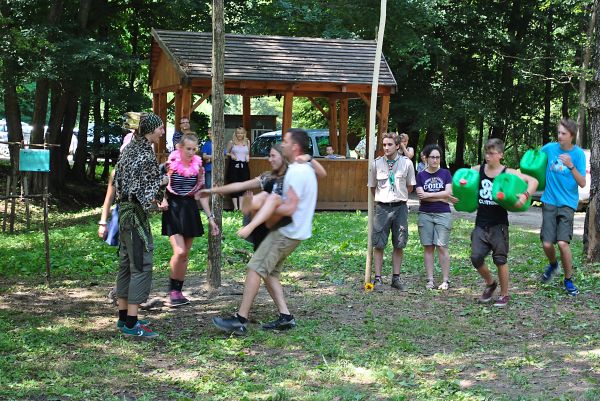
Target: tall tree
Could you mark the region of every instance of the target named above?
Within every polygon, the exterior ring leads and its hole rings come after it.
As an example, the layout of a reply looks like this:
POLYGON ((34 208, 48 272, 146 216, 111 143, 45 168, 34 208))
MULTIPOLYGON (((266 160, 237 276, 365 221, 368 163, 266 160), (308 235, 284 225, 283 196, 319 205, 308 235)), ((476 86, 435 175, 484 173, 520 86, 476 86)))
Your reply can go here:
MULTIPOLYGON (((224 78, 225 56, 225 36, 223 0, 213 0, 212 19, 212 30, 213 34, 212 45, 212 113, 213 151, 213 185, 219 186, 223 185, 225 164, 224 155, 225 144, 224 135, 224 78)), ((208 285, 212 288, 218 288, 221 284, 221 236, 212 236, 208 235, 208 258, 207 279, 208 285)), ((222 197, 214 197, 212 207, 218 227, 222 228, 222 197)))
MULTIPOLYGON (((588 108, 590 124, 590 149, 591 153, 590 158, 591 177, 590 194, 590 199, 586 217, 586 223, 584 231, 585 245, 585 251, 588 261, 593 262, 600 262, 600 151, 600 33, 600 19, 596 19, 595 24, 594 56, 593 61, 593 66, 595 74, 591 83, 590 81, 590 90, 588 102, 588 108)), ((600 2, 600 0, 595 0, 595 8, 600 2)))

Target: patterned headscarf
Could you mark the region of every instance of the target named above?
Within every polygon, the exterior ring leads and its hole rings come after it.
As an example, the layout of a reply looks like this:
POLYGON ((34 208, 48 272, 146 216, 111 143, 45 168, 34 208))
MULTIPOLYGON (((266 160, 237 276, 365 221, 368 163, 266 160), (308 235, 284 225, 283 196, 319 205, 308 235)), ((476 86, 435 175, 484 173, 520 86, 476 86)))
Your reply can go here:
POLYGON ((153 113, 149 112, 141 115, 140 119, 139 128, 138 133, 139 131, 139 136, 144 136, 153 132, 157 128, 164 124, 160 117, 153 113))

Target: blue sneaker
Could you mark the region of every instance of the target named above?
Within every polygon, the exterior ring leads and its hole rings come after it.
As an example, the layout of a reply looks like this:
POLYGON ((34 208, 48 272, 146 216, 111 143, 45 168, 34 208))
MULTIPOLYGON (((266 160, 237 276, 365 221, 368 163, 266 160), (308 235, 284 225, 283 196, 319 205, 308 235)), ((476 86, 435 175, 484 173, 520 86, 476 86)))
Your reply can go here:
POLYGON ((552 268, 552 264, 548 264, 545 268, 545 270, 541 277, 541 282, 545 283, 549 282, 555 274, 559 271, 560 266, 557 262, 557 264, 556 268, 552 268))
MULTIPOLYGON (((120 320, 118 320, 116 324, 117 329, 121 330, 124 326, 125 328, 125 322, 120 320)), ((151 324, 151 322, 147 320, 138 320, 138 322, 142 325, 146 326, 150 326, 151 324)))
POLYGON ((569 295, 574 296, 575 296, 579 294, 579 291, 575 285, 573 284, 572 279, 564 279, 564 285, 565 289, 569 295))
POLYGON ((122 333, 127 336, 136 337, 147 339, 155 338, 159 336, 158 333, 154 332, 150 329, 142 324, 141 325, 139 320, 134 327, 130 329, 126 325, 121 330, 122 333))

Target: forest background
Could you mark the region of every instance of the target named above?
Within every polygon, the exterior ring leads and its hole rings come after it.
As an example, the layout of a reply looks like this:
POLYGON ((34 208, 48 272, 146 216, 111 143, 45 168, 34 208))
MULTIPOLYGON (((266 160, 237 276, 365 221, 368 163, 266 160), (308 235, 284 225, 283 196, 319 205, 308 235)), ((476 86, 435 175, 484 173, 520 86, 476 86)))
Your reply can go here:
MULTIPOLYGON (((590 55, 590 24, 594 2, 587 0, 498 1, 480 0, 393 0, 388 2, 387 21, 383 51, 398 83, 397 93, 391 98, 390 129, 409 133, 412 146, 419 150, 424 144, 439 143, 445 151, 445 164, 455 168, 480 162, 482 143, 489 137, 501 137, 507 144, 506 157, 508 164, 515 165, 524 151, 552 140, 557 120, 562 116, 578 119, 580 124, 579 144, 586 148, 585 82, 592 77, 588 67, 590 55)), ((0 116, 6 119, 9 141, 18 142, 22 139, 21 121, 32 124, 31 143, 57 143, 61 147, 53 152, 52 192, 58 195, 68 181, 93 180, 102 137, 108 137, 127 110, 151 110, 148 81, 150 28, 211 32, 211 1, 195 0, 6 0, 0 4, 0 53, 1 96, 0 116), (73 131, 77 126, 80 133, 74 163, 68 164, 67 157, 73 131)), ((367 39, 374 40, 379 14, 379 2, 364 0, 248 0, 225 2, 225 23, 227 33, 367 39)), ((297 99, 294 104, 293 125, 308 128, 327 128, 327 122, 308 100, 297 99)), ((364 135, 365 107, 358 101, 350 103, 350 130, 356 138, 364 135)), ((281 114, 280 101, 275 98, 253 98, 253 113, 281 114)), ((208 124, 208 115, 195 115, 196 129, 203 135, 208 124)), ((225 113, 239 112, 239 99, 228 97, 225 113)), ((107 161, 103 176, 109 174, 107 161)))

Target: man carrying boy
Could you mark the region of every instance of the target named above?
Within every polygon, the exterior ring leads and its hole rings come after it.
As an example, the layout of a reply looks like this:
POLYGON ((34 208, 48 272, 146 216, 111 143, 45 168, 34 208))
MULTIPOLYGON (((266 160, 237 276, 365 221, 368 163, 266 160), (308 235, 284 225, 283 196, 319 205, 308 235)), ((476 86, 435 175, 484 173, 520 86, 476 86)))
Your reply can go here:
POLYGON ((558 142, 548 143, 542 147, 542 151, 546 153, 548 157, 546 172, 546 186, 541 199, 543 204, 542 213, 543 220, 540 235, 544 250, 549 262, 541 278, 542 282, 549 282, 559 268, 554 245, 558 245, 564 273, 564 287, 569 295, 576 296, 579 292, 572 280, 573 269, 572 264, 572 253, 570 247, 570 242, 572 238, 574 214, 579 201, 578 188, 586 186, 586 178, 585 174, 586 164, 585 154, 582 149, 572 143, 577 131, 576 123, 572 120, 563 118, 559 123, 557 136, 558 142))
POLYGON ((508 290, 509 282, 509 272, 507 262, 507 257, 509 248, 508 217, 508 211, 493 201, 492 196, 493 181, 500 173, 507 173, 517 175, 527 183, 527 191, 518 195, 518 200, 514 207, 521 207, 527 200, 531 193, 535 192, 538 183, 536 179, 504 166, 500 162, 503 156, 504 144, 500 139, 492 138, 485 144, 485 164, 472 168, 479 171, 480 179, 478 198, 478 204, 475 227, 471 235, 471 262, 487 285, 479 299, 479 303, 487 303, 491 301, 498 284, 494 279, 485 262, 485 258, 491 250, 494 263, 497 267, 500 286, 500 296, 493 304, 498 307, 505 307, 509 300, 508 290))
POLYGON ((222 330, 231 334, 244 335, 248 332, 246 326, 253 301, 258 292, 262 278, 267 288, 268 292, 278 308, 280 315, 277 320, 263 324, 262 328, 266 330, 281 330, 293 328, 296 324, 293 316, 288 309, 279 277, 282 269, 283 262, 303 240, 308 239, 312 233, 312 221, 317 199, 317 181, 315 173, 310 164, 294 162, 297 157, 306 153, 309 143, 309 138, 306 132, 300 129, 290 129, 284 136, 281 146, 285 157, 290 163, 284 179, 283 188, 283 202, 276 210, 277 215, 292 216, 292 223, 271 232, 261 243, 247 265, 247 272, 242 301, 236 315, 229 318, 216 317, 212 319, 215 326, 222 330))
POLYGON ((375 206, 375 214, 373 226, 373 248, 375 275, 374 285, 376 290, 381 291, 383 286, 382 271, 384 248, 386 247, 390 231, 392 235, 393 252, 392 257, 393 273, 391 287, 405 292, 406 288, 400 280, 400 271, 403 255, 403 250, 406 246, 408 239, 408 209, 407 205, 408 195, 416 184, 414 166, 409 158, 399 153, 400 137, 394 133, 384 133, 383 138, 383 146, 384 156, 380 157, 375 160, 368 179, 368 185, 374 194, 375 206))

